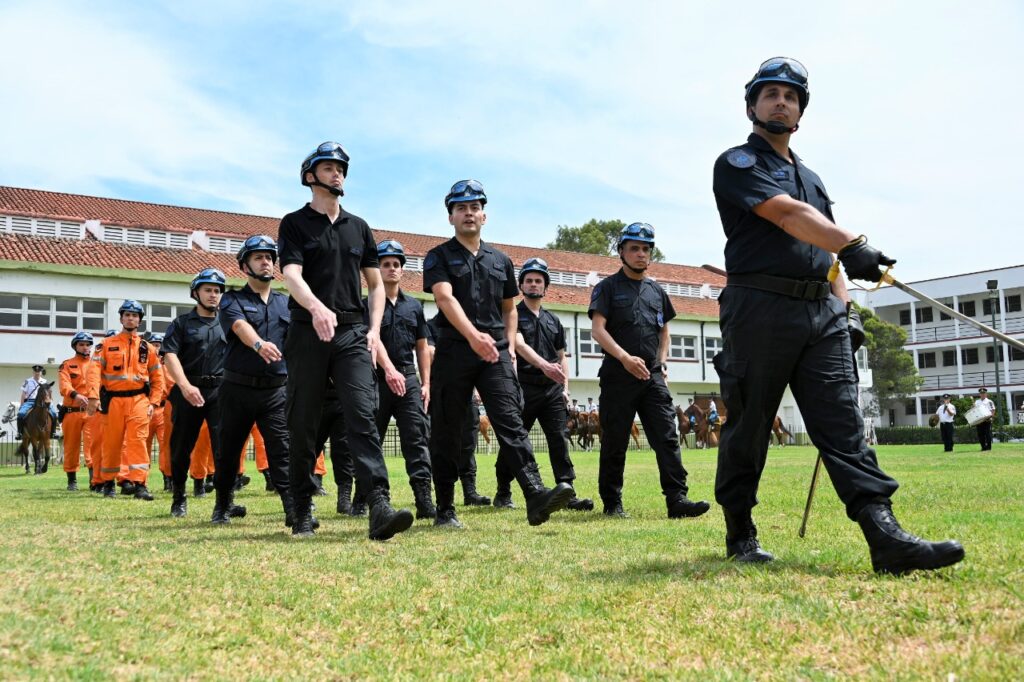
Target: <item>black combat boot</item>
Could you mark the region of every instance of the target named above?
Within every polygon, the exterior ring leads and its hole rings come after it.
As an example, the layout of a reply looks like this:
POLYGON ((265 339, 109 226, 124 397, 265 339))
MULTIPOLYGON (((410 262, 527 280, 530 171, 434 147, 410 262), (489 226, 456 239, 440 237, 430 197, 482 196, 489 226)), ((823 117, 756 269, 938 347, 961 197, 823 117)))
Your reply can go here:
POLYGON ((197 498, 201 498, 206 496, 205 482, 203 478, 194 478, 193 481, 193 497, 197 498))
POLYGON ((439 527, 453 529, 460 529, 465 527, 457 517, 454 502, 454 483, 449 484, 435 484, 435 488, 437 504, 435 521, 434 526, 439 527))
MULTIPOLYGON (((290 528, 294 527, 296 517, 294 501, 289 491, 280 493, 282 504, 285 514, 285 525, 290 528)), ((311 526, 313 530, 317 530, 320 526, 319 520, 312 514, 312 502, 310 502, 310 512, 311 526)))
POLYGON ((170 512, 172 517, 179 518, 185 517, 187 513, 187 502, 185 490, 185 483, 172 483, 172 502, 170 512))
POLYGON ((214 478, 213 474, 206 476, 204 483, 204 489, 206 493, 214 492, 215 489, 214 478))
POLYGON ((352 486, 353 482, 351 478, 343 477, 337 487, 337 494, 336 513, 343 515, 351 515, 352 511, 352 486))
POLYGON ((418 479, 410 481, 410 485, 413 491, 415 503, 417 519, 435 519, 437 513, 436 509, 431 498, 431 479, 418 479))
POLYGON ((265 491, 270 492, 276 492, 276 487, 273 482, 270 474, 269 469, 262 471, 263 476, 265 480, 265 491))
POLYGON ((323 476, 320 474, 314 474, 313 477, 315 481, 316 485, 316 490, 314 491, 314 495, 319 496, 326 496, 327 493, 323 486, 323 476))
POLYGON ((464 506, 487 506, 491 504, 491 498, 478 494, 476 487, 476 475, 475 474, 464 474, 460 476, 462 486, 464 495, 464 506))
POLYGON ((294 521, 291 525, 293 538, 306 538, 313 537, 315 533, 312 523, 311 502, 311 498, 302 494, 294 499, 294 521))
POLYGON ((566 504, 573 494, 573 488, 565 483, 557 483, 554 488, 549 489, 544 486, 538 469, 534 465, 526 467, 517 474, 517 478, 522 488, 526 501, 528 521, 531 526, 541 525, 549 519, 551 514, 564 508, 566 504))
POLYGON ((695 502, 690 500, 685 493, 679 492, 667 498, 667 514, 669 519, 688 518, 693 518, 698 517, 706 513, 710 508, 709 503, 703 500, 695 502))
POLYGON ((603 501, 603 514, 607 516, 624 519, 629 518, 629 514, 625 511, 620 497, 615 499, 607 500, 603 501))
POLYGON ((367 514, 366 497, 365 493, 357 483, 355 486, 355 493, 351 505, 351 515, 355 517, 365 516, 367 514))
POLYGON ((103 492, 102 494, 104 498, 116 498, 117 494, 115 490, 115 484, 114 480, 109 480, 111 481, 106 481, 103 485, 103 492))
POLYGON ((856 516, 869 547, 874 572, 901 575, 914 570, 931 570, 955 564, 963 559, 965 554, 962 545, 957 541, 930 542, 917 537, 904 530, 893 515, 890 501, 869 503, 856 516))
MULTIPOLYGON (((588 498, 578 498, 574 489, 573 490, 572 495, 566 504, 567 509, 575 511, 592 511, 594 508, 594 501, 588 498)), ((568 485, 572 486, 572 481, 563 481, 568 485)))
POLYGON ((240 491, 251 482, 251 478, 243 474, 237 474, 236 479, 233 485, 233 490, 236 492, 240 491))
POLYGON ((512 483, 498 479, 496 493, 492 503, 495 508, 506 509, 516 509, 512 499, 511 488, 512 483))
POLYGON ((408 529, 413 523, 414 518, 411 511, 404 509, 396 510, 391 506, 389 492, 386 488, 381 487, 376 489, 368 496, 369 512, 369 540, 387 540, 395 535, 408 529))
POLYGON ((216 490, 216 499, 212 513, 211 519, 211 523, 217 525, 223 525, 230 524, 230 519, 228 512, 231 505, 232 491, 216 490))
POLYGON ((92 483, 93 479, 93 471, 92 467, 88 467, 88 474, 89 490, 90 492, 94 491, 94 484, 92 483))
POLYGON ((129 480, 123 480, 117 484, 121 487, 120 494, 126 496, 130 496, 134 495, 135 491, 135 483, 129 480))
POLYGON ((67 491, 77 491, 79 490, 77 482, 77 472, 67 472, 67 491))
POLYGON ((133 494, 134 499, 138 499, 146 501, 154 501, 154 498, 145 483, 140 483, 135 486, 134 496, 133 494))
POLYGON ((163 492, 172 492, 172 477, 168 475, 163 475, 163 492))
POLYGON ((774 560, 774 556, 761 547, 757 538, 757 529, 752 520, 751 512, 749 509, 732 512, 723 508, 727 531, 726 542, 727 558, 744 563, 766 563, 774 560))

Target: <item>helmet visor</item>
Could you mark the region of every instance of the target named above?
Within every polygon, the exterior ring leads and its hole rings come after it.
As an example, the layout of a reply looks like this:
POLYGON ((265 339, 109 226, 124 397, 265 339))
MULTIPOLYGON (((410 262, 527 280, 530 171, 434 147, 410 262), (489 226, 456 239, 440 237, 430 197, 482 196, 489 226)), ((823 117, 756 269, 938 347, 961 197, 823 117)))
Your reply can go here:
POLYGON ((808 81, 808 73, 806 67, 799 61, 791 58, 783 57, 774 57, 762 63, 758 70, 754 80, 758 80, 764 78, 772 78, 783 77, 795 83, 806 86, 808 81))

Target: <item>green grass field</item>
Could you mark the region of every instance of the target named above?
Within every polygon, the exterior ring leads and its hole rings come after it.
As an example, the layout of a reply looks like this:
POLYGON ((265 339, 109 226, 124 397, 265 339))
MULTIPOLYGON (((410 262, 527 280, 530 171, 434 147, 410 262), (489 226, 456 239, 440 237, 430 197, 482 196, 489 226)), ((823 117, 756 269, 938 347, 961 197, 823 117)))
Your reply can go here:
MULTIPOLYGON (((651 452, 630 453, 623 502, 633 518, 613 521, 598 513, 561 512, 539 529, 528 527, 519 492, 516 511, 458 508, 467 530, 440 532, 424 521, 388 543, 368 542, 366 520, 335 516, 332 497, 318 498, 323 525, 315 539, 293 542, 283 525, 278 500, 254 482, 238 498, 250 515, 223 529, 209 526, 212 498, 191 501, 187 519, 171 520, 166 492, 151 503, 66 492, 60 467, 44 476, 26 476, 14 467, 0 472, 0 678, 335 679, 647 678, 660 679, 1020 679, 1024 668, 1024 446, 999 445, 985 456, 966 445, 946 457, 939 446, 882 447, 878 459, 902 484, 893 507, 905 528, 930 539, 958 538, 968 555, 958 567, 902 578, 874 576, 859 527, 848 521, 826 477, 819 488, 807 539, 796 537, 814 459, 811 448, 771 450, 755 515, 763 543, 778 559, 769 566, 739 566, 724 560, 724 523, 718 508, 698 520, 667 521, 651 452)), ((714 452, 684 450, 694 499, 713 499, 714 452)), ((581 495, 596 495, 597 453, 575 453, 581 495)), ((388 459, 396 503, 411 506, 411 496, 400 460, 388 459)), ((493 455, 480 455, 481 490, 493 493, 493 455)))

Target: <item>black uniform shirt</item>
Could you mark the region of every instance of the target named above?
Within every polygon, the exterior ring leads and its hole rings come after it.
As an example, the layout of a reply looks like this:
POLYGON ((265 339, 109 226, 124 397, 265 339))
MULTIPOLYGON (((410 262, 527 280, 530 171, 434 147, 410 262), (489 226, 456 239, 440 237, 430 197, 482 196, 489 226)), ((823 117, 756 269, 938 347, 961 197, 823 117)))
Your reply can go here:
POLYGON ((264 342, 271 342, 283 350, 291 316, 287 303, 288 297, 279 292, 271 290, 267 303, 247 284, 241 290, 225 292, 220 303, 220 320, 227 342, 227 349, 224 364, 226 370, 253 377, 279 376, 288 374, 284 359, 268 364, 249 346, 242 342, 231 328, 237 320, 243 320, 253 327, 264 342))
MULTIPOLYGON (((646 278, 640 281, 629 279, 620 268, 617 273, 600 281, 593 290, 588 315, 592 318, 595 312, 606 317, 606 329, 614 340, 629 354, 643 359, 649 369, 657 364, 661 330, 676 314, 667 293, 652 280, 646 278)), ((605 353, 604 364, 614 363, 622 367, 618 360, 605 353)))
MULTIPOLYGON (((517 292, 513 262, 505 254, 481 241, 478 253, 474 256, 454 238, 430 250, 425 258, 423 281, 424 291, 431 292, 434 285, 440 282, 451 283, 453 294, 469 319, 478 330, 500 330, 504 328, 502 313, 503 300, 515 297, 517 292)), ((439 327, 452 328, 451 323, 440 312, 439 327)))
POLYGON ((745 144, 726 151, 715 162, 713 185, 716 202, 726 236, 725 259, 726 270, 731 274, 759 273, 798 279, 824 279, 833 259, 827 251, 796 239, 771 222, 758 216, 752 211, 753 207, 777 195, 785 194, 812 205, 833 221, 831 202, 819 176, 803 165, 793 151, 794 165, 778 155, 766 140, 753 132, 745 144))
MULTIPOLYGON (((364 220, 341 209, 338 218, 332 223, 327 215, 317 212, 308 204, 299 210, 284 216, 279 227, 278 244, 281 268, 291 264, 302 265, 302 276, 315 296, 327 307, 337 313, 361 313, 361 268, 379 267, 373 232, 364 220)), ((288 307, 294 311, 296 320, 310 321, 310 314, 293 299, 289 298, 288 307)))
MULTIPOLYGON (((517 305, 518 317, 518 332, 522 334, 526 344, 544 359, 550 362, 558 362, 558 351, 564 351, 566 347, 564 327, 557 317, 542 307, 539 315, 535 315, 526 304, 524 300, 517 305)), ((529 363, 520 355, 516 365, 520 376, 538 377, 543 376, 542 371, 529 363)))
POLYGON ((161 350, 162 354, 172 353, 176 355, 187 377, 218 376, 223 374, 225 352, 227 345, 224 333, 219 322, 219 315, 210 318, 202 317, 194 310, 179 316, 168 326, 161 350))
MULTIPOLYGON (((415 345, 419 339, 428 339, 430 335, 421 302, 399 291, 394 305, 387 297, 380 327, 380 337, 391 361, 399 369, 413 365, 415 345)), ((368 322, 368 303, 366 298, 363 299, 364 317, 368 322)))
POLYGON ((440 330, 439 322, 442 316, 440 312, 438 312, 426 323, 427 327, 427 337, 428 345, 432 346, 436 346, 437 340, 439 338, 440 330))

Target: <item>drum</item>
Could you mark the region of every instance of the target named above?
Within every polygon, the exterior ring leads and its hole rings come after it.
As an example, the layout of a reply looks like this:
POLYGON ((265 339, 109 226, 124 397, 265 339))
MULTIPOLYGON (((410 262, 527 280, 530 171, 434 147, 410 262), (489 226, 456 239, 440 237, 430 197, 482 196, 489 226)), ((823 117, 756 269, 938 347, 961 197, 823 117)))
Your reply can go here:
POLYGON ((976 404, 970 409, 964 415, 969 425, 974 426, 989 419, 993 416, 991 410, 986 406, 982 404, 976 404))

